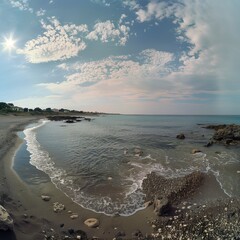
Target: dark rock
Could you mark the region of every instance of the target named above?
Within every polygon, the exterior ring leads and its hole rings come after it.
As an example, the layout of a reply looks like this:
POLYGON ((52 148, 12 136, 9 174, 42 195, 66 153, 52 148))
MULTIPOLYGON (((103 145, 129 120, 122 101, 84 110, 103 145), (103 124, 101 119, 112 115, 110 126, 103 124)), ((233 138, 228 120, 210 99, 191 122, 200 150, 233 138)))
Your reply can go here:
POLYGON ((175 137, 178 139, 185 139, 185 135, 182 133, 180 134, 179 134, 175 137))
POLYGON ((120 231, 116 233, 115 236, 116 239, 120 239, 121 237, 125 237, 126 236, 125 232, 121 231, 120 231))
POLYGON ((209 147, 213 145, 213 141, 209 141, 206 145, 203 146, 208 147, 209 147))
POLYGON ((87 235, 84 231, 80 230, 76 230, 75 232, 76 234, 81 236, 81 240, 87 240, 88 239, 87 235))
POLYGON ((68 229, 68 233, 71 235, 73 235, 75 233, 74 229, 68 229))
POLYGON ((168 215, 171 211, 171 205, 168 200, 167 198, 163 198, 161 199, 155 199, 153 205, 154 203, 154 210, 155 214, 157 214, 159 216, 168 215))
POLYGON ((239 144, 240 142, 240 125, 237 125, 234 124, 230 125, 210 125, 205 127, 205 128, 210 129, 214 129, 215 131, 214 135, 213 136, 213 140, 217 143, 231 144, 239 144))
POLYGON ((134 237, 141 238, 143 237, 143 235, 140 230, 136 230, 136 231, 132 233, 133 238, 134 237))

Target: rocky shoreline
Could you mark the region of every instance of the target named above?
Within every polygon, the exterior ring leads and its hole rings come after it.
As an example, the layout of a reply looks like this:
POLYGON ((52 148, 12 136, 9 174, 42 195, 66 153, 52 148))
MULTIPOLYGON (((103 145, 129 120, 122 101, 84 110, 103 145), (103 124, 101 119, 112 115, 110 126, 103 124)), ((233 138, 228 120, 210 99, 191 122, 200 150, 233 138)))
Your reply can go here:
MULTIPOLYGON (((42 188, 34 185, 31 190, 18 181, 10 169, 9 159, 7 157, 7 151, 13 146, 16 141, 16 137, 15 132, 34 119, 24 119, 19 124, 19 119, 13 119, 7 118, 0 121, 0 129, 2 138, 0 140, 1 174, 0 197, 0 239, 13 240, 46 240, 107 239, 123 240, 128 239, 214 239, 240 239, 240 198, 227 198, 214 201, 198 202, 194 202, 194 197, 202 186, 207 183, 207 174, 199 172, 194 172, 185 176, 171 179, 160 176, 153 172, 147 175, 143 182, 142 187, 146 197, 145 209, 129 217, 123 217, 119 216, 109 217, 102 214, 98 214, 82 208, 73 202, 57 189, 50 182, 42 188)), ((240 127, 235 125, 219 125, 214 127, 210 126, 207 128, 216 131, 212 139, 218 143, 225 144, 226 139, 233 138, 233 141, 239 143, 238 134, 240 127), (217 136, 221 136, 221 140, 217 140, 217 136)), ((77 120, 78 119, 60 118, 57 121, 77 120)), ((141 156, 142 152, 136 149, 135 154, 141 156)), ((9 156, 11 159, 14 151, 9 156)))

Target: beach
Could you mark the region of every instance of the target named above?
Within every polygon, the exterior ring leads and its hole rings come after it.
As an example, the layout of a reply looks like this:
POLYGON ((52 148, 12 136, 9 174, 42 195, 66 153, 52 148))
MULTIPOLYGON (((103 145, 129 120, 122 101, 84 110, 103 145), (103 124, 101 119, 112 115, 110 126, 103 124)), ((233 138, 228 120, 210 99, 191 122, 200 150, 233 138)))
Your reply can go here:
POLYGON ((13 231, 0 231, 0 239, 34 240, 51 239, 164 239, 178 239, 182 236, 182 239, 220 239, 238 239, 240 232, 239 223, 239 198, 229 198, 220 187, 215 178, 210 174, 204 174, 200 176, 196 173, 188 178, 179 178, 171 181, 152 175, 146 176, 145 187, 146 185, 146 193, 150 202, 157 185, 161 189, 166 189, 160 198, 168 198, 172 207, 167 213, 160 216, 154 212, 154 204, 149 203, 147 207, 130 216, 124 217, 117 214, 113 216, 109 216, 86 209, 75 203, 54 185, 46 175, 46 181, 35 184, 28 184, 20 179, 12 167, 13 158, 22 141, 15 133, 21 131, 30 123, 37 122, 41 117, 0 116, 0 171, 1 181, 0 192, 1 200, 0 204, 5 208, 13 219, 14 223, 13 231), (84 224, 84 221, 90 218, 96 218, 99 222, 99 226, 94 228, 90 228, 84 224), (63 204, 66 208, 59 212, 53 212, 53 204, 57 202, 63 204), (205 203, 198 200, 207 195, 209 200, 205 203), (49 196, 48 200, 44 201, 41 196, 49 196), (195 227, 198 222, 202 228, 195 227), (219 196, 220 201, 215 199, 216 195, 219 196), (76 215, 73 219, 70 216, 76 215), (218 216, 219 221, 215 221, 218 216), (175 184, 180 182, 183 184, 175 184))

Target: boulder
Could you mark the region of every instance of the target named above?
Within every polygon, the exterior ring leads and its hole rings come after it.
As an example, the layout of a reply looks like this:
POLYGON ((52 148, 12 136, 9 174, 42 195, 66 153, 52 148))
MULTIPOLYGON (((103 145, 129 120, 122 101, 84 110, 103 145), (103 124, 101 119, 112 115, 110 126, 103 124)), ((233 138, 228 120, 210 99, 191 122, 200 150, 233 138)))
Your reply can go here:
POLYGON ((185 136, 182 132, 180 135, 179 133, 176 137, 177 139, 181 139, 181 140, 185 139, 185 136))
POLYGON ((85 219, 84 224, 91 228, 95 228, 99 226, 99 224, 100 224, 98 219, 94 218, 90 218, 86 220, 85 219))
POLYGON ((46 195, 42 195, 41 197, 43 199, 41 200, 48 201, 52 198, 51 197, 46 195))
POLYGON ((13 220, 7 211, 4 207, 0 205, 0 230, 6 231, 9 230, 13 230, 13 220))
POLYGON ((154 211, 156 215, 161 216, 169 214, 171 210, 171 205, 168 199, 166 198, 158 199, 157 197, 154 201, 154 211))
POLYGON ((62 204, 58 202, 54 202, 56 203, 53 203, 53 208, 54 212, 60 212, 64 210, 65 210, 65 206, 62 204))

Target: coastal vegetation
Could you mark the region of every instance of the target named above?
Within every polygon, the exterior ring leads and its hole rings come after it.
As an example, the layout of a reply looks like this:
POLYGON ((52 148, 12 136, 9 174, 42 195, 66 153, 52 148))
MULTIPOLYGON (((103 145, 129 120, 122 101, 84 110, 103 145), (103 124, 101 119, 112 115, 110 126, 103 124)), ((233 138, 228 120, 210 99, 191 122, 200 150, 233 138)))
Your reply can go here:
POLYGON ((25 115, 49 115, 68 114, 86 114, 90 115, 101 114, 98 112, 91 112, 79 110, 71 110, 63 108, 58 109, 56 108, 52 108, 50 107, 43 109, 39 107, 32 108, 22 107, 15 106, 13 103, 0 102, 0 114, 6 114, 25 115))

